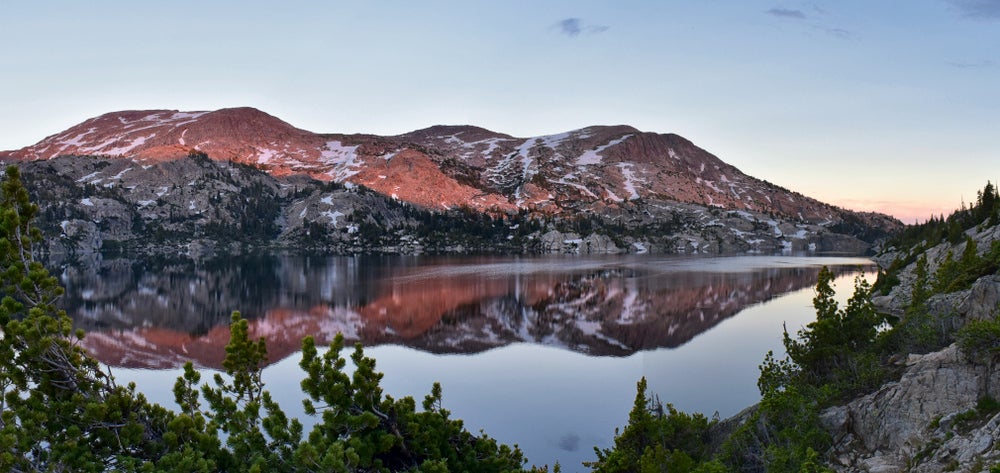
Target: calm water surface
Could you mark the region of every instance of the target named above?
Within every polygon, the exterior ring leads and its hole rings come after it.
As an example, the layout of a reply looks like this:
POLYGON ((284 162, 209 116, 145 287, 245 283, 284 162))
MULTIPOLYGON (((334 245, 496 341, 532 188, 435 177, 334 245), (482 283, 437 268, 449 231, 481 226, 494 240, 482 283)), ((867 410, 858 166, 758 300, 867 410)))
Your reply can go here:
POLYGON ((134 380, 152 400, 172 407, 172 384, 185 360, 210 369, 221 367, 231 310, 240 310, 250 321, 252 335, 266 337, 272 364, 265 369, 265 381, 288 413, 304 419, 299 398, 298 346, 306 334, 326 343, 339 331, 350 341, 361 341, 384 374, 382 386, 387 394, 422 399, 436 380, 443 384, 444 405, 473 432, 481 430, 503 442, 520 444, 532 464, 561 463, 565 471, 581 471, 580 462, 594 459, 593 446, 610 447, 615 428, 625 424, 639 378, 647 377, 650 391, 682 410, 730 416, 760 398, 756 389, 757 367, 768 350, 781 351, 781 324, 794 331, 814 318, 810 303, 818 269, 825 264, 838 272, 837 288, 843 301, 850 295, 854 275, 874 269, 868 259, 839 257, 749 256, 705 258, 640 256, 573 257, 248 257, 201 263, 162 261, 114 261, 62 270, 66 309, 88 333, 85 344, 99 359, 111 366, 120 381, 134 380))

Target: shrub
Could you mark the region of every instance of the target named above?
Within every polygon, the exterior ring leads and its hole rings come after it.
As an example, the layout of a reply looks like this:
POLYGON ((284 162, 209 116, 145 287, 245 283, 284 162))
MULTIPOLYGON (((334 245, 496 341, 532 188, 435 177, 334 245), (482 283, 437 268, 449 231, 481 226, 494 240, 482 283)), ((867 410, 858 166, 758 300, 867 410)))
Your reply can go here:
POLYGON ((719 471, 720 463, 708 462, 710 453, 708 434, 709 429, 716 421, 709 421, 704 415, 679 412, 670 403, 665 406, 654 397, 649 397, 646 392, 647 384, 643 377, 637 384, 637 392, 633 408, 629 415, 629 423, 620 433, 616 430, 614 445, 611 449, 595 449, 597 461, 586 463, 594 472, 670 471, 683 472, 706 472, 719 471))
POLYGON ((959 347, 966 356, 971 360, 978 363, 991 364, 1000 353, 1000 321, 993 319, 989 320, 977 320, 969 322, 957 332, 956 339, 959 347))

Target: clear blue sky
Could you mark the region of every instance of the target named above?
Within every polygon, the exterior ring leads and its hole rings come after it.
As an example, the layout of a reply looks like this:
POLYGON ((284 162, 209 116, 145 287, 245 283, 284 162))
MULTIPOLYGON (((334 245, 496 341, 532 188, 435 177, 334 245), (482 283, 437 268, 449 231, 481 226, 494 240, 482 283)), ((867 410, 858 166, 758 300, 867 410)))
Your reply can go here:
POLYGON ((1000 172, 1000 0, 898 0, 776 1, 739 0, 587 1, 238 1, 165 1, 4 1, 0 45, 0 149, 17 149, 104 112, 131 109, 207 110, 252 105, 307 131, 397 134, 437 124, 473 124, 525 138, 599 124, 628 124, 645 131, 681 134, 749 174, 848 208, 888 211, 907 221, 953 210, 1000 172))

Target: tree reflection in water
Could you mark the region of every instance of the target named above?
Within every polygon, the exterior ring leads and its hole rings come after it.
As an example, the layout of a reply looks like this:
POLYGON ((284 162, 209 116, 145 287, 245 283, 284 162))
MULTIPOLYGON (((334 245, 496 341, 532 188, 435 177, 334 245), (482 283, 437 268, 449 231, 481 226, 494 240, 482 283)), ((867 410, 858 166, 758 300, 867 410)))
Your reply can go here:
POLYGON ((522 342, 554 346, 595 356, 626 356, 640 351, 678 347, 745 308, 814 284, 820 265, 828 265, 839 273, 871 269, 871 262, 862 258, 762 257, 695 258, 626 256, 594 257, 389 257, 246 256, 199 262, 188 260, 111 261, 68 267, 60 271, 67 291, 62 303, 78 325, 89 333, 83 344, 107 365, 131 368, 174 368, 189 360, 206 367, 218 368, 224 355, 230 312, 240 310, 250 321, 251 336, 266 338, 272 363, 298 351, 302 337, 312 335, 325 344, 338 332, 367 345, 398 344, 433 353, 473 353, 522 342))

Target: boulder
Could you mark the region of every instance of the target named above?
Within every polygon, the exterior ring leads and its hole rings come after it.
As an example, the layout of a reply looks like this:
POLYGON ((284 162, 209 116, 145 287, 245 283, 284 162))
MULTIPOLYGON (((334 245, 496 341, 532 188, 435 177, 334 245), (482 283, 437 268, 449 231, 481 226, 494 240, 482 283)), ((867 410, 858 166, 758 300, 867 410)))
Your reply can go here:
POLYGON ((971 290, 966 293, 963 301, 959 303, 957 308, 958 312, 964 315, 967 320, 985 320, 997 317, 1000 312, 1000 281, 1000 275, 992 275, 978 279, 974 284, 971 290))

